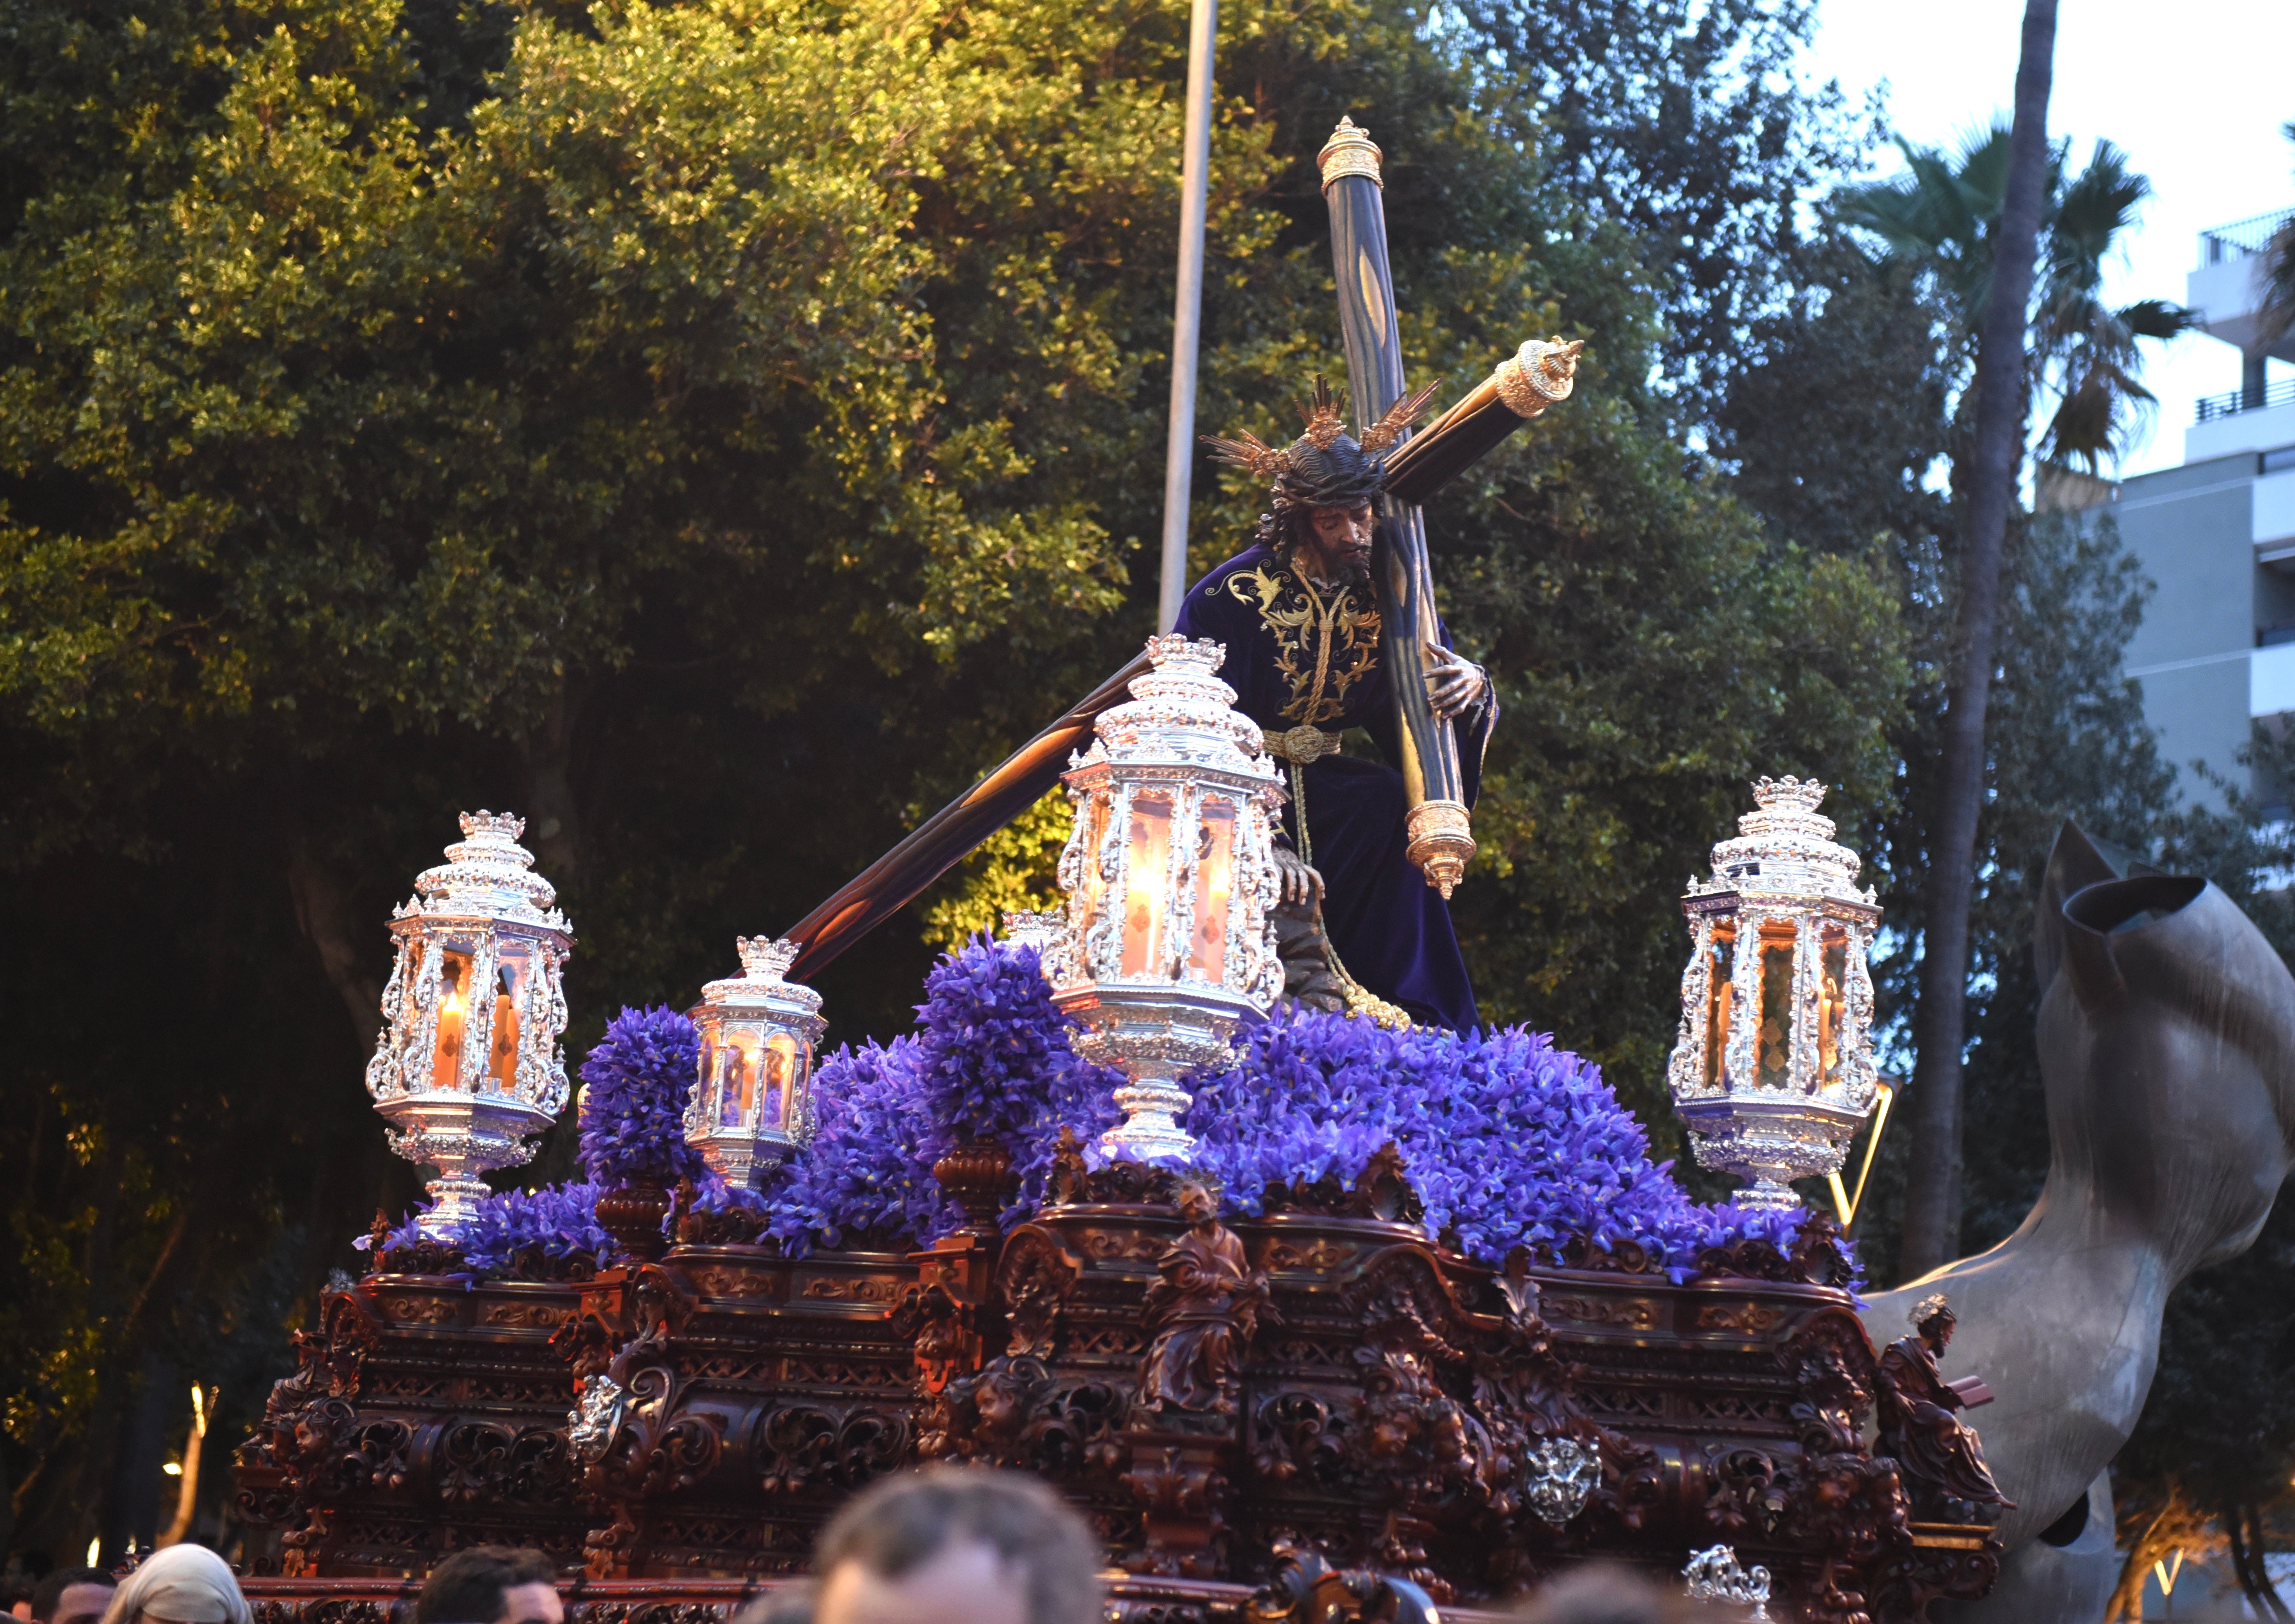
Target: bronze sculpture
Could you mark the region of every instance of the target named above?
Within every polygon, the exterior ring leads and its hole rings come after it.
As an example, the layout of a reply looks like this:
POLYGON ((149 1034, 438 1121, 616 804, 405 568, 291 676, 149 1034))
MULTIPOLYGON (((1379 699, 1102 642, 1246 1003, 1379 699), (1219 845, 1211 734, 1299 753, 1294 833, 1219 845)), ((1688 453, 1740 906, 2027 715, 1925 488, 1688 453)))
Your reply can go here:
POLYGON ((1871 1300, 1868 1321, 1894 1326, 1922 1296, 1946 1289, 1964 1318, 1944 1369, 1986 1371, 1999 1397, 1974 1423, 1998 1486, 2016 1503, 1997 1524, 2009 1555, 1995 1596, 1959 1615, 1966 1620, 2096 1617, 2116 1576, 2107 1466, 2136 1425, 2156 1364, 2161 1314, 2172 1288, 2193 1270, 2238 1254, 2254 1241, 2295 1158, 2295 977, 2238 906, 2205 879, 2168 876, 2112 858, 2067 821, 2050 856, 2034 927, 2040 986, 2039 1049, 2053 1147, 2046 1187, 2022 1226, 1998 1246, 1871 1300))

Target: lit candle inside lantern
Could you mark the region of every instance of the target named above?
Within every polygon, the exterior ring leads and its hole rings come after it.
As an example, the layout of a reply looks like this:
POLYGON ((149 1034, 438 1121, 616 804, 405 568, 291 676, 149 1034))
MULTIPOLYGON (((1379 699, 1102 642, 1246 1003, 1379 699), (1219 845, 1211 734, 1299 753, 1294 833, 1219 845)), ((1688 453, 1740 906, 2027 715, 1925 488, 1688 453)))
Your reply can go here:
POLYGON ((750 1087, 748 1057, 739 1036, 732 1036, 723 1046, 718 1052, 719 1068, 716 1084, 718 1105, 717 1121, 722 1127, 740 1127, 747 1121, 748 1096, 750 1087))
POLYGON ((784 1126, 788 1119, 788 1101, 796 1073, 797 1042, 787 1032, 776 1032, 769 1039, 764 1054, 765 1079, 763 1104, 762 1125, 784 1126))
POLYGON ((1190 951, 1190 972, 1205 981, 1217 984, 1224 978, 1229 903, 1233 885, 1233 847, 1236 812, 1232 801, 1206 796, 1199 811, 1193 940, 1190 951))
POLYGON ((473 961, 466 952, 443 952, 440 976, 442 992, 437 1012, 437 1027, 431 1087, 438 1091, 460 1089, 461 1059, 467 1021, 469 982, 473 961))
POLYGON ((1724 1086, 1727 1046, 1734 992, 1735 945, 1736 929, 1734 922, 1723 918, 1714 921, 1708 997, 1707 1036, 1703 1065, 1704 1084, 1711 1089, 1724 1086))
POLYGON ((1818 1016, 1820 1073, 1826 1084, 1840 1081, 1841 1055, 1840 1039, 1846 1013, 1847 943, 1845 934, 1837 926, 1826 926, 1821 938, 1821 983, 1818 1016))
POLYGON ((1170 880, 1172 804, 1167 795, 1141 794, 1132 799, 1125 869, 1127 888, 1121 973, 1128 977, 1167 973, 1171 955, 1159 946, 1170 880))
POLYGON ((497 964, 495 997, 491 1031, 488 1071, 498 1091, 508 1091, 515 1082, 519 1033, 519 995, 523 984, 526 965, 523 956, 503 951, 497 964))

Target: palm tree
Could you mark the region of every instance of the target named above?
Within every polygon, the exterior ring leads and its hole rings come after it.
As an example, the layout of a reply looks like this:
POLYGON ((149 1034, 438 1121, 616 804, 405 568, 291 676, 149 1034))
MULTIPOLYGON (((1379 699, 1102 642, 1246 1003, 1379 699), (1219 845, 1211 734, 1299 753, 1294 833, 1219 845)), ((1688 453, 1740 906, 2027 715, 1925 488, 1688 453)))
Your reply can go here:
POLYGON ((1955 472, 1967 494, 1956 632, 1958 659, 1948 685, 1936 818, 1930 831, 1924 935, 1915 1025, 1914 1144, 1899 1256, 1901 1271, 1913 1277, 1948 1262, 1956 1250, 1961 1203, 1962 1085, 1970 909, 1985 756, 1985 720, 1995 656, 2001 553, 2023 444, 2021 427, 2030 385, 2026 331, 2052 158, 2046 131, 2056 21, 2056 0, 2027 0, 2011 129, 1997 163, 1998 210, 1969 207, 1983 172, 1965 164, 1947 190, 1916 174, 1907 202, 1935 216, 1953 234, 1937 238, 1939 281, 1963 302, 1962 329, 1976 337, 1973 425, 1967 468, 1955 472))
MULTIPOLYGON (((2085 169, 2067 178, 2063 143, 2048 153, 2028 342, 2027 387, 2055 404, 2038 450, 2048 461, 2082 461, 2091 472, 2122 452, 2156 401, 2137 378, 2140 341, 2171 339, 2193 327, 2189 310, 2152 298, 2115 307, 2103 302, 2101 285, 2111 253, 2152 191, 2147 177, 2128 171, 2124 154, 2109 142, 2099 142, 2085 169)), ((1931 275, 1956 314, 1965 364, 1990 298, 1994 243, 2004 206, 2011 131, 1997 125, 1965 142, 1956 156, 1899 142, 1907 173, 1893 182, 1854 189, 1843 196, 1842 218, 1882 239, 1887 256, 1931 275)))

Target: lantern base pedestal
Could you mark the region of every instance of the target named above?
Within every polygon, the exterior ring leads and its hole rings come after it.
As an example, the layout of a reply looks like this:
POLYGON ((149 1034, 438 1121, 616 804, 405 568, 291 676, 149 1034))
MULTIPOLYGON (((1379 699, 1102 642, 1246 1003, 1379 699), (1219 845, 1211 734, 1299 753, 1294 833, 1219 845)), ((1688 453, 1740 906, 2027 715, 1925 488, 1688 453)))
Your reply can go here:
POLYGON ((424 1233, 445 1243, 459 1242, 475 1217, 477 1206, 494 1194, 490 1186, 470 1171, 458 1171, 433 1179, 425 1187, 433 1205, 421 1219, 424 1233))
POLYGON ((1126 1114, 1125 1121, 1100 1136, 1099 1149, 1108 1160, 1152 1163, 1170 1160, 1185 1161, 1195 1149, 1196 1138, 1178 1126, 1176 1119, 1192 1105, 1192 1096, 1166 1079, 1144 1077, 1113 1092, 1112 1101, 1126 1114))
POLYGON ((1837 1172, 1846 1160, 1849 1145, 1862 1124, 1865 1112, 1773 1089, 1744 1089, 1676 1101, 1678 1112, 1689 1132, 1697 1163, 1709 1171, 1733 1174, 1747 1182, 1732 1198, 1742 1207, 1780 1211, 1801 1206, 1801 1198, 1788 1187, 1791 1180, 1837 1172))
POLYGON ((1803 1205, 1801 1196, 1788 1186, 1776 1180, 1764 1177, 1754 1179, 1732 1195, 1731 1200, 1740 1208, 1761 1210, 1793 1210, 1803 1205))

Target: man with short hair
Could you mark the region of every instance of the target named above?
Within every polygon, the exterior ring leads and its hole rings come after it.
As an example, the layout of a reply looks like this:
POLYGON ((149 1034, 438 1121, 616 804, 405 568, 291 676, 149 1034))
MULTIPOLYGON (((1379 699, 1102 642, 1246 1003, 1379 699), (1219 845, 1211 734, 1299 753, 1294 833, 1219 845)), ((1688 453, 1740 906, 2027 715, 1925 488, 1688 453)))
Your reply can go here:
POLYGON ((539 1550, 482 1545, 452 1553, 433 1569, 415 1604, 415 1624, 564 1624, 565 1613, 556 1587, 556 1564, 539 1550))
POLYGON ((37 1624, 98 1624, 117 1587, 111 1573, 88 1566, 53 1570, 39 1582, 31 1597, 29 1617, 37 1624))
POLYGON ((1099 1546, 1081 1517, 1040 1481, 1017 1474, 949 1465, 882 1481, 850 1502, 826 1527, 816 1546, 814 1624, 937 1624, 960 1620, 968 1624, 1098 1624, 1102 1608, 1099 1546))

